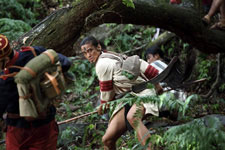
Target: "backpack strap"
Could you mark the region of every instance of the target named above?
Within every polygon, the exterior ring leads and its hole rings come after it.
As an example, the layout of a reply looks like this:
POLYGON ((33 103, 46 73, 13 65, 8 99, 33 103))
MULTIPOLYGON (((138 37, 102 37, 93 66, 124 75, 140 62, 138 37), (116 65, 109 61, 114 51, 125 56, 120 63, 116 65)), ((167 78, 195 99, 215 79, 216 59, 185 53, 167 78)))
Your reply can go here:
MULTIPOLYGON (((25 70, 28 72, 33 76, 31 77, 35 77, 36 76, 36 72, 35 72, 31 69, 27 67, 15 66, 10 66, 7 68, 16 68, 22 70, 20 69, 25 70)), ((19 72, 13 72, 13 73, 2 75, 0 77, 1 78, 3 79, 7 77, 13 77, 19 72)))
POLYGON ((124 54, 117 53, 113 51, 104 51, 105 54, 110 54, 123 58, 121 59, 126 59, 128 56, 124 54))
POLYGON ((46 72, 45 73, 46 77, 49 79, 53 86, 57 94, 59 95, 61 92, 58 86, 59 84, 57 80, 56 81, 56 77, 53 76, 46 72))
POLYGON ((120 62, 122 62, 123 59, 119 56, 116 56, 110 53, 102 53, 100 56, 100 58, 108 58, 116 60, 120 62))
POLYGON ((35 57, 36 55, 37 57, 37 54, 34 48, 30 46, 25 46, 27 47, 22 47, 21 50, 23 52, 27 51, 31 51, 35 57))
POLYGON ((27 67, 15 66, 10 66, 7 68, 17 68, 21 70, 22 68, 22 70, 26 70, 28 72, 34 77, 36 76, 36 72, 35 72, 31 69, 27 67))
POLYGON ((37 54, 34 48, 30 46, 29 47, 31 51, 36 58, 37 54))
POLYGON ((4 80, 9 77, 13 77, 19 72, 13 72, 13 73, 2 75, 0 75, 0 78, 4 80))
MULTIPOLYGON (((53 86, 55 90, 58 95, 62 92, 61 91, 58 86, 59 84, 55 76, 48 74, 50 73, 45 72, 45 76, 49 79, 53 86)), ((55 62, 54 56, 48 51, 42 52, 45 54, 50 58, 52 64, 56 63, 55 62)))
POLYGON ((54 64, 55 60, 54 61, 54 56, 48 51, 42 52, 45 54, 50 58, 52 64, 54 64))
POLYGON ((122 65, 123 61, 124 60, 128 57, 125 55, 124 55, 111 51, 105 51, 98 57, 103 58, 108 58, 116 60, 120 62, 121 62, 122 65))

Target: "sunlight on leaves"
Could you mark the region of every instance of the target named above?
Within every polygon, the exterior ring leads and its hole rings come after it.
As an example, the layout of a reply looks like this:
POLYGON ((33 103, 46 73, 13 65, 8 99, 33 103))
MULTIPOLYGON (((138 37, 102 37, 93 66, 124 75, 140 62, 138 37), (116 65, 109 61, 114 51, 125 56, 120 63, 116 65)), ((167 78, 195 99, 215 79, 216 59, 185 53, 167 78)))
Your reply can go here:
POLYGON ((133 1, 134 0, 122 0, 122 3, 128 7, 130 7, 134 9, 135 9, 135 7, 133 1))

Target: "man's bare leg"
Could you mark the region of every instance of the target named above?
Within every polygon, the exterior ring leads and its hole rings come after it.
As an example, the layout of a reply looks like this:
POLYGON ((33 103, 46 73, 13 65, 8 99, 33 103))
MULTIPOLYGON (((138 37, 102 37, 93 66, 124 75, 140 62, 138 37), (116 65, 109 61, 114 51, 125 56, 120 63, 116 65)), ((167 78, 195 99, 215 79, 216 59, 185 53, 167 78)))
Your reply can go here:
POLYGON ((219 11, 219 9, 221 6, 224 0, 213 0, 212 4, 209 11, 207 15, 209 16, 210 19, 214 14, 215 14, 218 9, 219 11))
POLYGON ((225 1, 223 0, 214 0, 215 2, 216 7, 219 6, 220 14, 221 15, 220 20, 210 27, 210 29, 220 29, 225 30, 225 1))
POLYGON ((220 8, 221 19, 225 19, 225 1, 222 1, 220 8))
POLYGON ((116 142, 119 137, 123 134, 124 134, 127 129, 126 130, 125 118, 124 114, 125 108, 124 108, 120 110, 113 118, 109 124, 107 129, 106 132, 102 138, 102 141, 104 145, 104 149, 107 150, 116 150, 116 142))
MULTIPOLYGON (((141 109, 142 114, 142 118, 135 118, 134 115, 137 109, 137 107, 136 104, 134 104, 129 111, 127 115, 127 119, 132 127, 134 128, 137 134, 139 142, 143 145, 145 145, 147 140, 150 136, 149 131, 145 125, 143 124, 142 119, 145 113, 145 108, 142 106, 139 108, 138 109, 141 109), (136 121, 138 123, 137 126, 135 126, 134 122, 135 124, 136 121)), ((150 145, 150 143, 148 149, 149 150, 151 150, 150 145)))

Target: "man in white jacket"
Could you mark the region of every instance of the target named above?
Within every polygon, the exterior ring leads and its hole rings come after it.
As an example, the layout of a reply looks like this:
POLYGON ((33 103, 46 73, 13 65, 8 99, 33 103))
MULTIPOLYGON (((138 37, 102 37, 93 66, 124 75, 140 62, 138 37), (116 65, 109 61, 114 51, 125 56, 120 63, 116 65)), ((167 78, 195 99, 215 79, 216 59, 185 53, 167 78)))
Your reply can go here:
MULTIPOLYGON (((115 100, 115 96, 130 90, 133 85, 144 82, 151 79, 159 74, 159 70, 154 67, 143 60, 139 59, 140 65, 139 69, 141 73, 135 79, 129 80, 126 76, 122 74, 121 65, 120 61, 121 57, 117 54, 105 51, 102 51, 101 44, 93 36, 89 36, 84 38, 80 44, 82 52, 87 60, 91 63, 95 64, 96 71, 99 81, 101 97, 101 104, 98 110, 99 114, 102 114, 102 105, 110 101, 115 100)), ((159 116, 159 110, 157 105, 150 103, 142 103, 141 108, 142 118, 135 118, 134 115, 137 109, 136 103, 131 106, 127 105, 123 106, 118 106, 114 111, 110 119, 108 127, 102 139, 103 144, 105 149, 113 150, 116 149, 116 142, 118 138, 128 130, 133 128, 137 133, 138 139, 142 145, 145 145, 147 140, 150 136, 149 132, 145 125, 143 124, 142 119, 146 114, 150 114, 155 116, 159 116), (138 126, 134 125, 134 122, 138 122, 138 126)), ((156 95, 156 91, 153 89, 146 89, 141 92, 136 94, 137 96, 152 95, 156 95)), ((152 149, 150 143, 148 149, 152 149)))

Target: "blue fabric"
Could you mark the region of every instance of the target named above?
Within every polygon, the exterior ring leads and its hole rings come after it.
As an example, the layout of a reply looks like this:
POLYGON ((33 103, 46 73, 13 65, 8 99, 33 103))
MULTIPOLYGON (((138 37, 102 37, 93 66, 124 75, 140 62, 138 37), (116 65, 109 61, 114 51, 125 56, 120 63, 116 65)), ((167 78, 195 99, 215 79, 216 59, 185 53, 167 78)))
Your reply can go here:
MULTIPOLYGON (((2 118, 3 113, 6 112, 12 113, 19 114, 19 101, 18 103, 19 98, 17 90, 17 86, 15 82, 14 83, 14 78, 11 77, 4 80, 0 78, 0 117, 2 118)), ((25 66, 25 64, 31 60, 34 56, 32 52, 30 51, 17 51, 19 52, 19 56, 15 63, 12 65, 21 66, 25 66)), ((59 54, 59 58, 62 66, 63 72, 65 72, 70 68, 71 64, 71 63, 67 57, 61 54, 59 54)), ((26 127, 27 122, 22 118, 18 119, 12 119, 15 121, 9 120, 8 119, 7 124, 10 125, 16 126, 19 124, 23 124, 18 126, 22 127, 26 127), (23 122, 18 122, 18 121, 22 121, 23 122)), ((37 46, 32 47, 34 48, 37 54, 38 55, 47 50, 43 47, 37 46)), ((51 108, 49 114, 50 116, 46 117, 49 118, 54 119, 55 112, 56 112, 55 108, 51 108)), ((14 68, 10 68, 9 71, 10 73, 19 71, 19 69, 14 68)), ((4 74, 2 71, 0 74, 4 74)))

